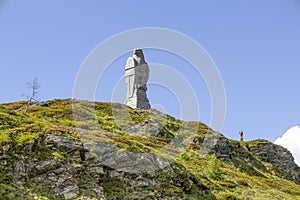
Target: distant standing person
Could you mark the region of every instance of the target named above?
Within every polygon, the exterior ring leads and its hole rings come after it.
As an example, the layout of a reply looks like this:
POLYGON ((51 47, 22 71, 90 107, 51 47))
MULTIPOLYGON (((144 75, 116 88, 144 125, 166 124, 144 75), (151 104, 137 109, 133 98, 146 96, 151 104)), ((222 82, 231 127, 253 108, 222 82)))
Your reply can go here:
POLYGON ((244 135, 243 131, 240 131, 239 133, 240 137, 240 141, 243 141, 243 133, 244 135))

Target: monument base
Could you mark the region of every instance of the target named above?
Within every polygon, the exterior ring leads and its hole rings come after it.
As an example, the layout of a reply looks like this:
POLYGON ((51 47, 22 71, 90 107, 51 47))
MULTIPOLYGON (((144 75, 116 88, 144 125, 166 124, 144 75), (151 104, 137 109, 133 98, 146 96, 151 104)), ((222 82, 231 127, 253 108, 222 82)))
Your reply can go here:
POLYGON ((146 92, 145 90, 138 90, 136 94, 134 96, 127 98, 125 103, 128 107, 129 106, 133 108, 144 109, 150 109, 151 107, 149 101, 147 97, 146 92))

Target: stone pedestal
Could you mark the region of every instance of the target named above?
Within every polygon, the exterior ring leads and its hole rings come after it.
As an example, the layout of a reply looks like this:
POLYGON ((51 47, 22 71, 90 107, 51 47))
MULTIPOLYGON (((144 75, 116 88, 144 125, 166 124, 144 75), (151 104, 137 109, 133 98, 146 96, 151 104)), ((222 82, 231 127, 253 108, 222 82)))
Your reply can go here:
POLYGON ((150 109, 150 104, 146 94, 147 88, 147 84, 149 77, 149 67, 147 63, 145 61, 143 53, 141 49, 135 49, 133 53, 133 56, 128 58, 125 68, 125 79, 127 87, 127 96, 125 104, 133 108, 144 109, 150 109))

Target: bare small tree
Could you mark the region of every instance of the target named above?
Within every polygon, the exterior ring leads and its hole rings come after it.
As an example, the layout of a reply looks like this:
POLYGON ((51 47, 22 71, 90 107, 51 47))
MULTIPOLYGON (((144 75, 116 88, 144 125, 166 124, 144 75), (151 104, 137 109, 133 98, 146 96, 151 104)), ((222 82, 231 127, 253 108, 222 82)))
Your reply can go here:
POLYGON ((30 95, 26 96, 27 100, 27 103, 25 111, 26 113, 28 109, 32 102, 34 102, 38 101, 37 98, 38 98, 38 94, 40 87, 39 82, 38 84, 38 80, 36 77, 32 82, 28 82, 27 85, 30 90, 30 95))

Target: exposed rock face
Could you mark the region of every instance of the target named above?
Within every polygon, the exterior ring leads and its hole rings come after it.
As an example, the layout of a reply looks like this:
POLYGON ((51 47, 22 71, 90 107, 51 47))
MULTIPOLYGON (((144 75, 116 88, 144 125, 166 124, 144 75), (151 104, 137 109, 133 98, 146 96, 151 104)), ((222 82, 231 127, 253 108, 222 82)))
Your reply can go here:
MULTIPOLYGON (((260 161, 270 163, 272 166, 272 170, 280 177, 288 179, 300 184, 300 169, 294 161, 294 159, 292 155, 287 149, 283 147, 264 140, 260 142, 258 141, 250 146, 246 142, 242 143, 235 141, 230 141, 222 135, 208 135, 206 139, 209 141, 215 141, 211 148, 208 152, 216 154, 217 158, 229 164, 234 166, 247 173, 251 175, 264 176, 256 170, 257 168, 263 171, 267 171, 266 167, 260 161)), ((200 144, 204 141, 195 141, 200 144)))
MULTIPOLYGON (((189 193, 192 188, 199 190, 209 197, 211 195, 208 189, 204 186, 189 172, 181 165, 177 163, 171 163, 152 154, 142 153, 133 153, 129 151, 122 151, 110 142, 99 142, 96 144, 84 146, 81 142, 75 140, 67 137, 48 134, 44 139, 43 144, 39 144, 40 149, 36 149, 33 145, 26 146, 29 156, 23 152, 18 153, 15 148, 13 155, 7 152, 13 152, 12 146, 8 145, 2 147, 0 156, 2 163, 6 165, 11 171, 6 172, 12 180, 17 180, 16 184, 22 186, 33 182, 39 187, 48 188, 47 196, 51 198, 66 199, 88 198, 105 199, 104 193, 107 192, 108 199, 171 199, 170 194, 159 192, 158 188, 166 182, 172 186, 181 188, 184 192, 189 193), (44 157, 42 154, 47 151, 55 152, 54 156, 48 156, 44 157), (113 193, 114 189, 118 189, 118 198, 112 197, 113 193), (20 157, 13 161, 10 156, 20 157), (29 155, 33 153, 37 154, 33 158, 29 155), (152 188, 147 192, 147 187, 152 188), (84 151, 85 157, 81 156, 84 151), (112 190, 111 193, 106 191, 112 190)), ((19 194, 23 199, 27 198, 26 194, 19 194)))
POLYGON ((106 142, 98 142, 86 148, 90 149, 88 157, 96 158, 98 162, 105 166, 106 166, 115 171, 127 172, 128 173, 140 174, 147 173, 154 176, 157 170, 162 170, 169 173, 172 173, 172 169, 169 162, 163 159, 158 158, 154 154, 146 153, 136 153, 128 151, 120 151, 120 149, 114 145, 110 143, 106 142))
MULTIPOLYGON (((30 180, 35 182, 41 186, 48 188, 52 188, 54 191, 52 195, 54 197, 62 197, 65 199, 74 199, 80 197, 80 195, 85 194, 85 196, 93 197, 99 199, 104 199, 103 188, 95 184, 90 185, 90 184, 84 182, 84 176, 88 173, 90 173, 90 168, 84 164, 81 158, 80 153, 84 149, 83 144, 79 142, 67 137, 48 134, 45 140, 45 147, 56 152, 64 152, 67 154, 62 157, 54 157, 39 161, 37 160, 29 165, 25 166, 27 168, 28 174, 30 180), (85 184, 89 185, 89 191, 86 191, 82 186, 85 184)), ((102 166, 99 166, 99 169, 102 169, 102 166)), ((103 171, 97 170, 101 173, 103 171)))
POLYGON ((300 169, 296 163, 295 165, 294 159, 291 153, 285 148, 281 146, 270 143, 266 143, 268 144, 261 144, 250 148, 253 155, 254 155, 259 159, 262 161, 272 164, 273 168, 277 174, 284 178, 286 178, 292 180, 297 183, 300 183, 300 169))
POLYGON ((125 79, 127 87, 127 96, 125 104, 133 108, 146 109, 150 109, 150 104, 146 94, 147 88, 147 84, 149 77, 149 69, 148 65, 145 60, 144 57, 143 53, 141 49, 135 49, 133 53, 133 56, 128 58, 125 68, 125 79))

